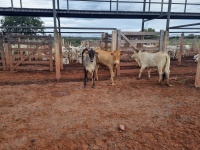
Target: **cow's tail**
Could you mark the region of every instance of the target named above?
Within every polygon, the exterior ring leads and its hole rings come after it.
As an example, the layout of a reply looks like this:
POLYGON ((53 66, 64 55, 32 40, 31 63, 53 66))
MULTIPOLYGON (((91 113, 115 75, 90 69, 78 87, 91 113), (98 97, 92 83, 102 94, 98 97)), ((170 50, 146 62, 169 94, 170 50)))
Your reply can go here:
POLYGON ((163 75, 163 78, 162 78, 164 82, 165 79, 169 80, 170 68, 170 59, 169 55, 166 55, 166 59, 165 68, 163 75))

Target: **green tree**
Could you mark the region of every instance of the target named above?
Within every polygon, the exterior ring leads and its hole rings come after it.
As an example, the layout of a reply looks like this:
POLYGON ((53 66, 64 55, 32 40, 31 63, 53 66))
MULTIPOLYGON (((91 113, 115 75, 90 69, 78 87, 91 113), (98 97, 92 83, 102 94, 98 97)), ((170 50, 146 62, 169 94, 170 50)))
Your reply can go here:
POLYGON ((144 29, 144 32, 155 32, 155 29, 151 28, 146 28, 148 29, 144 29))
MULTIPOLYGON (((158 37, 155 35, 147 35, 143 37, 145 38, 143 39, 154 39, 158 37)), ((151 28, 146 28, 148 29, 144 29, 144 32, 155 32, 155 29, 151 28)))
POLYGON ((32 26, 29 28, 2 28, 2 31, 5 32, 16 32, 22 34, 29 34, 34 35, 32 34, 40 33, 44 34, 44 29, 42 28, 30 28, 33 27, 44 27, 43 24, 44 22, 38 17, 32 17, 16 16, 8 16, 4 17, 4 18, 0 20, 1 24, 1 26, 12 26, 21 27, 32 26))
POLYGON ((192 39, 196 36, 194 34, 190 34, 187 36, 189 39, 192 39))

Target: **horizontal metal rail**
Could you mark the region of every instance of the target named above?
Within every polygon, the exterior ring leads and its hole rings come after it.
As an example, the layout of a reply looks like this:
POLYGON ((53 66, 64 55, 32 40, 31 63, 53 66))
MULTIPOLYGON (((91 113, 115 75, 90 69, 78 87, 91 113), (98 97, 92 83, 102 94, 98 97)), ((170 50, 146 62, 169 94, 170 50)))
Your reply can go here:
MULTIPOLYGON (((102 34, 106 32, 65 32, 61 31, 60 33, 64 33, 75 34, 102 34)), ((42 32, 19 32, 21 31, 17 32, 13 31, 15 32, 5 32, 8 33, 28 33, 32 34, 39 33, 43 34, 44 33, 55 33, 53 31, 51 32, 52 31, 47 31, 40 33, 42 32)))
MULTIPOLYGON (((93 30, 117 30, 117 28, 110 28, 96 27, 57 27, 55 28, 66 29, 85 29, 88 30, 86 29, 93 30)), ((12 28, 10 29, 14 28, 17 29, 15 28, 26 29, 30 28, 37 29, 43 29, 41 28, 50 29, 54 29, 54 27, 48 27, 50 26, 44 27, 30 26, 0 26, 0 28, 12 28)))
MULTIPOLYGON (((161 12, 152 12, 132 11, 100 11, 80 10, 70 10, 60 9, 58 10, 57 11, 57 17, 78 18, 106 18, 111 19, 109 18, 118 19, 153 19, 160 16, 161 14, 161 12)), ((39 9, 19 8, 4 8, 0 7, 0 15, 5 16, 27 16, 46 17, 53 17, 53 9, 39 9)), ((193 13, 175 12, 171 12, 170 17, 172 19, 199 19, 200 17, 200 13, 193 13)), ((167 19, 167 17, 166 15, 161 18, 163 19, 167 19)), ((162 12, 162 13, 168 13, 166 12, 162 12)))

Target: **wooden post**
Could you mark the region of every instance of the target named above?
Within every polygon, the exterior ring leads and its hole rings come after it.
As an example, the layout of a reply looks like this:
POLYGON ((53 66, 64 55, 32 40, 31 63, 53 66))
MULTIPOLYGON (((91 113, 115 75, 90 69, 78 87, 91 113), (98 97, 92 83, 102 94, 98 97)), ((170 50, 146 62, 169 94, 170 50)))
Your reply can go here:
POLYGON ((104 40, 105 44, 105 50, 108 50, 108 33, 105 33, 105 42, 104 40))
POLYGON ((49 40, 48 38, 49 46, 49 50, 50 64, 50 71, 53 71, 53 60, 52 56, 53 58, 52 53, 52 46, 51 39, 51 35, 49 35, 49 40))
POLYGON ((199 47, 199 54, 198 61, 196 74, 195 81, 195 86, 196 88, 200 88, 200 44, 199 47))
POLYGON ((8 42, 8 56, 9 58, 8 57, 10 71, 13 71, 13 61, 12 50, 11 39, 11 35, 8 35, 8 40, 7 38, 8 42))
POLYGON ((159 51, 165 51, 163 50, 164 40, 164 30, 160 30, 160 34, 159 47, 159 51))
POLYGON ((182 33, 181 35, 180 44, 178 56, 178 66, 182 65, 181 64, 182 53, 183 45, 184 38, 184 34, 182 33))
MULTIPOLYGON (((120 52, 121 48, 121 30, 117 30, 117 50, 119 50, 120 52)), ((120 64, 118 64, 116 70, 116 76, 120 76, 120 64)))
POLYGON ((61 67, 60 62, 60 57, 59 44, 59 40, 58 31, 56 30, 54 30, 54 42, 55 54, 55 58, 56 72, 56 78, 58 81, 61 77, 60 70, 60 65, 61 67))
POLYGON ((115 30, 113 31, 112 32, 112 40, 111 45, 112 43, 111 48, 112 53, 115 49, 116 51, 117 45, 117 31, 115 30))
POLYGON ((3 34, 0 38, 0 49, 1 59, 3 67, 4 72, 6 69, 6 62, 4 50, 3 42, 4 42, 3 38, 3 34))
POLYGON ((61 70, 63 70, 63 61, 62 57, 63 59, 62 50, 62 37, 60 32, 59 34, 59 45, 60 59, 60 63, 61 67, 60 65, 61 70))
POLYGON ((166 46, 167 48, 168 38, 169 32, 167 31, 165 31, 164 39, 162 51, 165 52, 167 52, 166 46))
POLYGON ((105 42, 104 41, 105 37, 105 33, 104 32, 101 36, 101 43, 100 47, 103 51, 105 47, 105 42))
MULTIPOLYGON (((5 43, 4 45, 5 55, 6 69, 7 70, 9 70, 9 61, 8 48, 8 43, 5 43)), ((7 36, 6 36, 7 38, 9 37, 7 36)), ((7 39, 7 41, 8 41, 8 40, 7 39)))
POLYGON ((117 50, 121 50, 121 30, 117 30, 117 50))

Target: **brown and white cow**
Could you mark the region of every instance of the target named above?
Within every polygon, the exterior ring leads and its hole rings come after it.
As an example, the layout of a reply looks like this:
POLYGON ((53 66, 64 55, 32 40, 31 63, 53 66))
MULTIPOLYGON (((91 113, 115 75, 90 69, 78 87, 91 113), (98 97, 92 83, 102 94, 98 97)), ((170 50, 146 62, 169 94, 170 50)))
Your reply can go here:
POLYGON ((120 54, 121 54, 119 50, 115 50, 114 52, 110 52, 98 49, 95 51, 97 54, 97 63, 95 71, 95 74, 96 80, 100 80, 98 78, 98 72, 99 64, 101 64, 108 67, 110 71, 111 76, 110 80, 111 78, 111 82, 113 86, 114 84, 114 78, 116 69, 120 62, 120 54))

